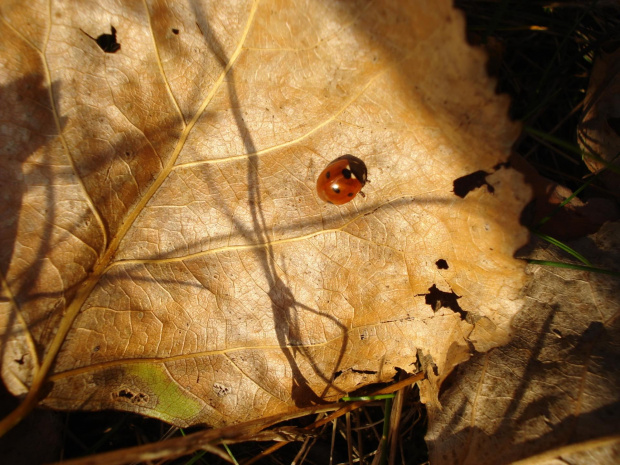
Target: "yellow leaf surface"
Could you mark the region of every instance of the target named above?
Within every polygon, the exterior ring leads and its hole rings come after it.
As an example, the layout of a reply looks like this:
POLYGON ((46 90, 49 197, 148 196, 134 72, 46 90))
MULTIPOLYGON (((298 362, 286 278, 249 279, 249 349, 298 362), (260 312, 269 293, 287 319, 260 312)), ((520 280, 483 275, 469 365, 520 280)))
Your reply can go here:
POLYGON ((508 340, 511 319, 522 304, 517 295, 524 281, 523 264, 512 256, 527 238, 517 219, 530 194, 520 175, 504 164, 519 127, 507 120, 507 98, 494 94, 494 82, 485 74, 485 54, 465 44, 463 17, 446 1, 392 2, 370 2, 98 2, 15 2, 2 5, 0 25, 1 142, 3 207, 1 236, 2 292, 0 311, 2 378, 13 394, 27 396, 22 407, 1 425, 13 424, 40 398, 43 405, 64 409, 112 408, 143 413, 182 426, 199 423, 222 426, 338 398, 368 383, 390 381, 398 368, 415 372, 420 354, 430 374, 422 392, 433 403, 441 380, 473 351, 485 351, 508 340), (330 161, 348 152, 363 159, 369 171, 365 194, 340 207, 321 202, 315 190, 317 176, 330 161))

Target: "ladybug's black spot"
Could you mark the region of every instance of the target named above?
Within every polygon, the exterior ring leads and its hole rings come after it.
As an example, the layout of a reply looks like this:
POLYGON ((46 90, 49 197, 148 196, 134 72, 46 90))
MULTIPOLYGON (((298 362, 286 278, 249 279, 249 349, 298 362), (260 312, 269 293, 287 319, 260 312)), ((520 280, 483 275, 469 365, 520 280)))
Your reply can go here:
POLYGON ((342 170, 342 174, 346 179, 350 179, 352 174, 351 170, 345 168, 345 169, 342 170))
POLYGON ((325 176, 326 176, 327 179, 331 178, 329 177, 331 176, 329 171, 328 171, 325 176))
POLYGON ((348 194, 348 197, 353 197, 353 193, 352 192, 348 194))
POLYGON ((120 50, 121 46, 116 39, 116 30, 112 25, 111 30, 111 34, 102 34, 95 38, 96 42, 103 51, 107 53, 114 53, 120 50))
POLYGON ((332 189, 335 193, 339 194, 340 192, 339 186, 335 185, 333 187, 332 185, 332 189))

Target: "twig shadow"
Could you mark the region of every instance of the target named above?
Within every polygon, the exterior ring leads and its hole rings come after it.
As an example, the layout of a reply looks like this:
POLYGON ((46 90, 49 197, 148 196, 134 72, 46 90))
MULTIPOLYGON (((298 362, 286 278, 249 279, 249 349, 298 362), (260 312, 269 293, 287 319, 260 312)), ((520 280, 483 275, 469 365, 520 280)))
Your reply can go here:
MULTIPOLYGON (((52 109, 41 104, 49 101, 50 90, 54 96, 60 91, 60 82, 52 82, 52 89, 47 89, 42 74, 29 74, 0 88, 0 108, 10 108, 12 119, 4 122, 4 135, 0 135, 0 184, 2 188, 2 213, 0 217, 0 276, 13 301, 9 315, 4 324, 6 330, 0 339, 0 360, 4 361, 9 339, 19 336, 17 318, 22 306, 37 298, 34 289, 42 270, 44 260, 50 251, 56 211, 56 201, 53 183, 56 179, 48 148, 39 153, 41 159, 32 160, 32 164, 38 166, 34 175, 28 162, 29 158, 43 147, 48 147, 50 138, 58 137, 58 129, 51 114, 52 109), (41 231, 30 230, 31 243, 18 243, 18 228, 27 229, 34 227, 22 215, 25 206, 24 199, 30 187, 28 182, 35 178, 34 186, 43 188, 45 201, 44 206, 38 213, 44 217, 41 231), (30 249, 31 265, 22 271, 16 270, 10 278, 11 266, 18 267, 14 256, 18 248, 30 249)), ((39 346, 32 356, 40 356, 44 348, 39 346)), ((28 354, 24 354, 16 363, 23 364, 28 354)), ((65 122, 60 119, 60 131, 65 122)), ((27 323, 36 322, 36 316, 27 323)), ((30 324, 28 330, 33 330, 30 324)))
MULTIPOLYGON (((322 313, 298 302, 290 289, 277 273, 273 248, 266 232, 268 229, 262 207, 260 180, 258 174, 260 161, 256 154, 257 150, 243 117, 235 83, 234 67, 230 68, 226 81, 233 114, 240 135, 244 143, 245 150, 248 155, 246 167, 247 175, 248 202, 252 221, 252 229, 248 228, 229 213, 239 231, 247 240, 266 245, 255 250, 256 258, 260 264, 269 286, 268 295, 272 304, 272 314, 278 343, 291 368, 293 384, 291 396, 297 406, 322 403, 321 394, 314 393, 295 358, 295 351, 301 352, 309 361, 315 372, 327 385, 324 392, 332 385, 334 373, 324 373, 312 359, 312 355, 297 342, 304 339, 299 323, 299 311, 313 312, 329 319, 339 326, 342 331, 343 338, 338 360, 333 364, 335 373, 344 355, 344 350, 348 341, 347 328, 333 317, 322 313)), ((204 35, 206 43, 224 70, 228 62, 227 54, 213 31, 207 18, 200 5, 196 3, 193 4, 196 21, 204 35)))

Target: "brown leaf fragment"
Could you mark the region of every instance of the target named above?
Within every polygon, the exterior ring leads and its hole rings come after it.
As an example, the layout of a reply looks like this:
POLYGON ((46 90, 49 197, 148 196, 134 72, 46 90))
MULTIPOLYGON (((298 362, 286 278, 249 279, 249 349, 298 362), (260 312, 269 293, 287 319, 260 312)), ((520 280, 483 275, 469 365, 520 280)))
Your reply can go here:
POLYGON ((558 211, 557 207, 573 194, 569 189, 541 175, 519 155, 513 154, 510 159, 510 164, 524 174, 527 181, 533 188, 534 198, 524 213, 523 217, 524 223, 540 232, 551 236, 559 240, 573 240, 597 232, 605 222, 617 220, 620 216, 620 211, 617 204, 614 200, 600 197, 593 197, 584 202, 577 197, 573 198, 558 211), (551 218, 541 226, 539 222, 549 216, 551 218))
MULTIPOLYGON (((513 319, 513 336, 509 344, 475 356, 452 373, 449 386, 439 397, 444 410, 429 408, 430 423, 427 438, 430 448, 431 462, 437 464, 465 464, 556 463, 553 458, 565 463, 617 463, 620 425, 620 403, 619 399, 620 367, 617 362, 620 356, 620 282, 613 276, 535 265, 530 265, 531 281, 523 291, 529 304, 513 319)), ((599 267, 620 271, 619 237, 620 223, 604 225, 597 234, 569 245, 590 258, 599 267)), ((537 259, 560 261, 545 244, 539 244, 533 255, 537 259)))
POLYGON ((589 169, 593 172, 598 172, 610 164, 616 167, 612 170, 608 169, 600 175, 600 179, 607 189, 620 196, 618 167, 620 167, 620 159, 618 155, 620 151, 620 48, 616 46, 615 50, 602 52, 595 62, 584 102, 584 108, 581 121, 578 127, 578 140, 583 150, 594 155, 585 157, 584 161, 589 169))

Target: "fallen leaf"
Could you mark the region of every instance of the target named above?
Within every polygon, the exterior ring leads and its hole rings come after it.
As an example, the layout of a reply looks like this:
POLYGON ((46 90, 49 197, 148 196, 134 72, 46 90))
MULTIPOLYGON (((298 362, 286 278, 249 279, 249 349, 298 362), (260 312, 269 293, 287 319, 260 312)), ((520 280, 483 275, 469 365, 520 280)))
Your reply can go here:
MULTIPOLYGON (((513 320, 514 334, 510 344, 475 356, 457 369, 445 384, 440 400, 444 410, 429 408, 429 430, 427 435, 431 464, 471 464, 546 463, 607 464, 617 463, 620 444, 620 406, 617 388, 620 382, 620 371, 617 361, 620 354, 618 346, 619 331, 620 285, 615 276, 536 265, 530 265, 528 269, 532 279, 524 291, 528 303, 513 320)), ((608 223, 595 235, 570 243, 572 247, 589 258, 599 267, 618 271, 620 223, 608 223)), ((538 260, 566 261, 566 257, 558 257, 549 244, 537 244, 532 255, 538 260)))
POLYGON ((617 220, 620 216, 620 211, 614 200, 592 196, 585 202, 575 196, 568 203, 558 210, 559 205, 574 193, 569 189, 539 174, 528 162, 518 155, 513 153, 510 159, 511 165, 523 173, 527 182, 532 187, 534 199, 528 206, 523 216, 524 223, 538 232, 548 235, 559 240, 567 240, 576 239, 596 232, 605 222, 617 220), (541 225, 540 220, 549 219, 541 225))
MULTIPOLYGON (((598 172, 608 166, 612 168, 598 175, 601 183, 617 197, 620 193, 618 186, 619 175, 620 127, 620 47, 608 53, 602 52, 595 62, 584 102, 584 110, 577 130, 579 144, 586 153, 591 155, 584 157, 585 165, 593 172, 598 172)), ((614 8, 618 13, 618 4, 614 8)))
POLYGON ((465 44, 464 19, 447 0, 406 3, 396 1, 347 3, 263 2, 122 3, 78 4, 70 2, 4 4, 1 13, 2 157, 3 213, 1 234, 2 272, 2 378, 13 394, 26 397, 20 408, 0 423, 5 431, 38 402, 57 409, 120 409, 149 415, 182 426, 200 423, 223 426, 336 399, 364 385, 392 380, 397 368, 415 372, 419 355, 430 370, 422 394, 433 403, 441 381, 459 362, 508 340, 511 320, 519 308, 524 264, 512 256, 528 237, 518 218, 530 195, 519 174, 505 164, 519 127, 507 119, 508 98, 494 94, 494 82, 485 74, 485 53, 465 44), (369 169, 366 195, 338 208, 318 200, 315 178, 331 160, 346 153, 362 158, 369 169), (95 39, 114 32, 114 52, 102 48, 95 39), (482 173, 480 187, 454 183, 474 173, 482 173))

